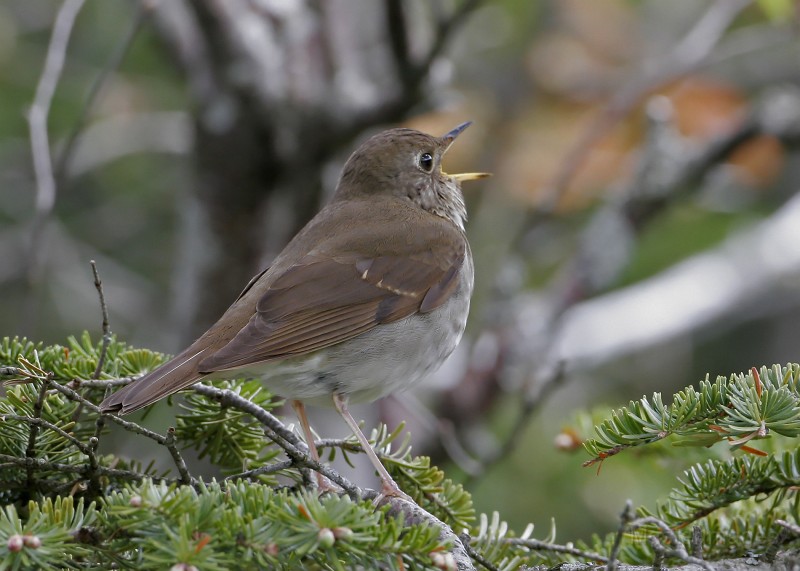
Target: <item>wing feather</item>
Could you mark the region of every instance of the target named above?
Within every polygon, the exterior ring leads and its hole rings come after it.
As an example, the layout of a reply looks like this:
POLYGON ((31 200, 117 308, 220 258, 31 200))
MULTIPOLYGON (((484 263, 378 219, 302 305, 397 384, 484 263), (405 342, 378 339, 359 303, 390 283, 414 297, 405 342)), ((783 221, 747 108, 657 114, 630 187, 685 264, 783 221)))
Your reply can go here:
POLYGON ((465 258, 466 246, 465 242, 443 253, 426 246, 407 255, 390 255, 365 257, 352 254, 329 257, 316 253, 306 255, 273 282, 256 304, 256 312, 245 326, 226 345, 199 362, 199 370, 204 373, 240 367, 312 352, 341 342, 363 333, 378 325, 402 319, 415 313, 432 311, 443 304, 458 286, 457 276, 465 258))

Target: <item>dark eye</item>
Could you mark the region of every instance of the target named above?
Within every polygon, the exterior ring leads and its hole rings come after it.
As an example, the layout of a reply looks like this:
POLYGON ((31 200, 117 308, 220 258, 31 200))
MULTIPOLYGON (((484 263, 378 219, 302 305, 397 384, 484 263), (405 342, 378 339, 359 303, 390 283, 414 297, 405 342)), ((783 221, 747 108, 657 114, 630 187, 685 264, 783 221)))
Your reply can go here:
POLYGON ((421 153, 419 160, 419 165, 423 170, 427 172, 431 172, 433 168, 434 161, 432 155, 429 153, 421 153))

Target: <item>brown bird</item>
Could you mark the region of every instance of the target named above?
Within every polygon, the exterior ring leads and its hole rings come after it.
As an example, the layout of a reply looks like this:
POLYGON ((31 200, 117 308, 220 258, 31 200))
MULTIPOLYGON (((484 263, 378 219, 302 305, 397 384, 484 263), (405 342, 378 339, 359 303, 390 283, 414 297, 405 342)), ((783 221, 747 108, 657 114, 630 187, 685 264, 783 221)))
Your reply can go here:
MULTIPOLYGON (((485 177, 486 173, 445 174, 440 167, 443 156, 454 140, 471 123, 465 123, 439 138, 409 128, 390 129, 374 136, 361 145, 346 161, 333 199, 292 240, 267 269, 255 276, 222 317, 191 345, 162 366, 106 398, 100 405, 103 412, 131 413, 205 378, 259 377, 274 394, 292 400, 313 460, 320 461, 303 403, 334 405, 352 430, 380 476, 383 495, 405 496, 381 463, 348 410, 348 401, 372 401, 412 385, 439 367, 457 345, 465 328, 473 284, 473 261, 463 226, 467 215, 459 182, 485 177)), ((332 489, 324 478, 317 477, 321 488, 332 489)))

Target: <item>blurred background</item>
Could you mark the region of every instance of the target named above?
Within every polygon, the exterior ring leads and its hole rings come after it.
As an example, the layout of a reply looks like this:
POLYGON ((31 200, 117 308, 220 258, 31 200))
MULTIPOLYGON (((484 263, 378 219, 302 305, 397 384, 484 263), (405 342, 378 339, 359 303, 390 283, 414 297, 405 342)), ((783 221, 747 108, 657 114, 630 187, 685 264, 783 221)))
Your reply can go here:
MULTIPOLYGON (((625 499, 652 507, 691 458, 682 450, 665 460, 627 454, 587 469, 580 441, 591 433, 591 423, 576 410, 605 411, 655 391, 670 394, 705 377, 798 360, 800 304, 800 160, 800 46, 796 3, 791 0, 537 0, 225 0, 65 0, 7 0, 0 5, 0 332, 58 344, 85 329, 100 338, 101 314, 88 260, 97 260, 115 335, 131 344, 173 353, 205 329, 331 195, 346 156, 372 132, 402 124, 440 135, 467 119, 475 122, 446 156, 447 171, 493 171, 494 177, 465 187, 477 283, 467 334, 456 354, 429 383, 410 394, 357 409, 368 425, 408 421, 416 453, 425 453, 473 492, 479 511, 497 510, 519 530, 531 520, 542 538, 555 518, 560 542, 614 529, 625 499)), ((344 436, 347 427, 315 410, 312 419, 323 435, 344 436)), ((168 426, 175 414, 165 407, 150 420, 168 426)))

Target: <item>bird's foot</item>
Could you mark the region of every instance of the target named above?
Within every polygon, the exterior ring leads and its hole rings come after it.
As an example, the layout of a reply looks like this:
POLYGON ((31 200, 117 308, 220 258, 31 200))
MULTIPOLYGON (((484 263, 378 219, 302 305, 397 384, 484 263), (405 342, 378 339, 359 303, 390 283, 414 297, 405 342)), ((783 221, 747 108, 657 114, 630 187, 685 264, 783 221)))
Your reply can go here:
POLYGON ((373 503, 375 506, 379 506, 388 498, 395 497, 411 503, 415 504, 414 500, 409 495, 402 491, 396 483, 392 480, 383 480, 382 483, 381 492, 376 497, 373 503))
POLYGON ((328 492, 333 494, 340 495, 343 491, 343 489, 337 485, 333 483, 325 476, 319 473, 316 473, 317 485, 317 490, 318 496, 328 492))

